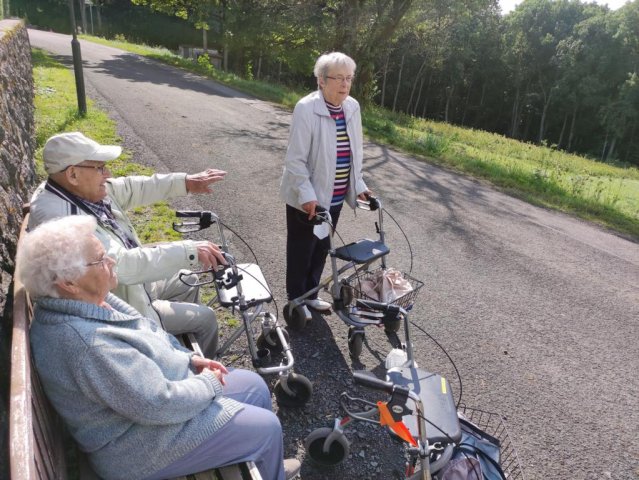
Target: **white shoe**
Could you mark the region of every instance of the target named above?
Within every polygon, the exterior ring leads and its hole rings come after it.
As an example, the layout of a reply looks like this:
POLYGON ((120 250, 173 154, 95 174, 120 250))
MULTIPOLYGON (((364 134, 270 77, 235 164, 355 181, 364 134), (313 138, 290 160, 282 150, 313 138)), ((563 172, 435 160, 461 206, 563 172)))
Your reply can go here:
POLYGON ((284 459, 283 463, 284 463, 285 476, 286 480, 290 480, 299 475, 301 469, 301 465, 300 461, 294 458, 284 459))
POLYGON ((309 299, 305 300, 306 307, 307 306, 318 311, 327 311, 331 309, 331 305, 330 303, 325 301, 318 298, 319 299, 309 299))

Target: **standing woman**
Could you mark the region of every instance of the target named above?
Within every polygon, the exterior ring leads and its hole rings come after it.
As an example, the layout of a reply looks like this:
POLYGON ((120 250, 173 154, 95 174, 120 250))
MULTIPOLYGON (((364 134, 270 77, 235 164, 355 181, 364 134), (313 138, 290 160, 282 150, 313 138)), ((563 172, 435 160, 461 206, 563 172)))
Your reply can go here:
MULTIPOLYGON (((318 90, 301 99, 294 109, 280 193, 281 197, 286 203, 287 227, 287 255, 286 288, 289 301, 299 297, 319 284, 329 246, 328 238, 320 239, 314 235, 313 226, 310 221, 315 215, 318 205, 329 210, 335 228, 344 200, 355 209, 357 197, 364 200, 369 192, 362 178, 363 138, 359 103, 349 95, 355 73, 356 63, 348 56, 338 51, 319 56, 314 68, 314 74, 317 79, 318 90)), ((304 318, 310 318, 308 307, 320 311, 330 310, 330 304, 316 297, 307 299, 302 308, 304 318)))

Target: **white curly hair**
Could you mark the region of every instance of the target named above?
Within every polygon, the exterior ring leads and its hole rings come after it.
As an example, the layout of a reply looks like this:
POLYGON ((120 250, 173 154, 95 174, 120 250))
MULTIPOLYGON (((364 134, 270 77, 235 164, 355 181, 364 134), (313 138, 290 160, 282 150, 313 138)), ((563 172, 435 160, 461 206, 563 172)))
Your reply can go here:
POLYGON ((60 297, 54 282, 61 281, 74 281, 83 275, 87 269, 85 256, 91 245, 91 235, 95 232, 97 223, 94 217, 83 215, 64 217, 49 221, 38 226, 33 231, 26 234, 19 243, 16 259, 16 269, 26 289, 33 298, 44 297, 60 297))
POLYGON ((354 60, 346 54, 339 52, 329 52, 321 55, 317 60, 314 67, 314 75, 318 80, 318 87, 319 85, 319 79, 327 80, 326 79, 330 69, 337 66, 344 66, 354 75, 356 68, 356 64, 354 60))

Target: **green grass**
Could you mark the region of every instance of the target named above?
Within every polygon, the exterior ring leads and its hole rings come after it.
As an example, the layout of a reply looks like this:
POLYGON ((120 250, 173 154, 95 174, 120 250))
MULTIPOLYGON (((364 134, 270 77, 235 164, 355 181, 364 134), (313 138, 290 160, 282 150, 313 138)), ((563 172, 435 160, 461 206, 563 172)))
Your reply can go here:
MULTIPOLYGON (((75 92, 75 82, 72 71, 54 60, 41 50, 33 49, 32 56, 35 91, 35 114, 37 147, 36 154, 36 169, 41 180, 46 177, 42 160, 42 150, 45 142, 52 135, 67 131, 79 131, 102 144, 119 144, 121 139, 117 136, 115 122, 104 112, 95 107, 91 100, 87 99, 87 114, 84 118, 78 114, 77 99, 75 92)), ((136 209, 130 217, 143 242, 158 242, 180 239, 181 235, 171 229, 171 225, 175 218, 174 212, 165 201, 152 206, 136 209)), ((125 150, 120 158, 108 163, 113 176, 136 175, 148 175, 153 173, 152 169, 135 163, 131 161, 131 153, 125 150)))
MULTIPOLYGON (((534 204, 567 212, 639 239, 639 169, 629 166, 608 164, 544 147, 521 142, 488 132, 458 127, 445 123, 426 120, 370 106, 363 109, 363 128, 368 137, 377 142, 388 144, 433 163, 486 180, 510 194, 534 204)), ((304 93, 292 91, 280 86, 246 79, 214 69, 206 62, 195 63, 190 60, 181 58, 165 49, 131 44, 124 41, 112 41, 84 35, 87 40, 112 46, 201 74, 260 98, 292 108, 304 93)))

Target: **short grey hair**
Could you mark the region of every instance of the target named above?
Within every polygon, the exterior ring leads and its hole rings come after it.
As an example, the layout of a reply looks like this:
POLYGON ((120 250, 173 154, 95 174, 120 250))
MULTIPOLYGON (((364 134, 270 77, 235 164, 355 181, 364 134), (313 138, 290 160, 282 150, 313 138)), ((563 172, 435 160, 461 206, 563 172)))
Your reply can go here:
POLYGON ((31 232, 26 234, 19 243, 16 261, 18 274, 26 289, 33 298, 44 297, 60 297, 55 285, 56 281, 73 281, 81 277, 87 270, 86 261, 86 251, 90 248, 92 234, 96 231, 96 220, 93 216, 81 215, 64 217, 46 222, 37 227, 31 232))
POLYGON ((330 69, 337 66, 343 66, 349 69, 354 75, 356 68, 356 64, 354 60, 346 54, 339 52, 329 52, 331 53, 322 54, 317 60, 314 67, 314 75, 319 80, 321 78, 325 80, 330 69))

